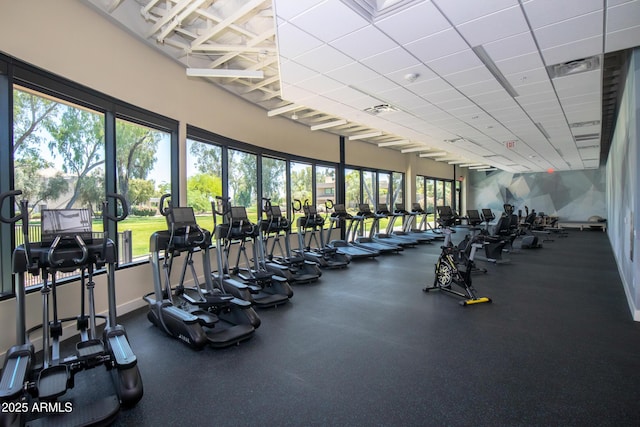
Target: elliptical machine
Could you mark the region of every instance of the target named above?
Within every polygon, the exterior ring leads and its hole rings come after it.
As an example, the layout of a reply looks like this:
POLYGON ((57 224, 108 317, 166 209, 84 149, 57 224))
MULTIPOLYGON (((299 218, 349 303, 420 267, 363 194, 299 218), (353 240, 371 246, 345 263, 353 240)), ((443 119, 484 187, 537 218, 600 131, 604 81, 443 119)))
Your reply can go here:
MULTIPOLYGON (((114 242, 108 236, 110 223, 122 220, 129 214, 123 196, 109 193, 108 198, 121 202, 122 212, 120 216, 109 213, 117 210, 106 200, 102 204, 104 238, 93 238, 91 215, 88 209, 59 209, 42 211, 41 242, 29 242, 28 201, 20 200, 20 213, 10 218, 0 215, 0 220, 10 225, 21 221, 24 243, 15 248, 13 255, 13 270, 16 280, 16 331, 17 343, 7 351, 0 381, 0 400, 3 404, 11 402, 30 409, 54 403, 75 386, 75 374, 101 365, 111 372, 115 390, 114 394, 77 407, 71 402, 71 411, 57 411, 53 413, 30 411, 0 411, 0 426, 19 426, 28 421, 43 423, 51 422, 60 425, 84 425, 98 423, 110 424, 116 417, 121 406, 133 407, 143 396, 143 386, 137 363, 137 359, 130 346, 124 327, 117 324, 115 288, 115 265, 117 261, 117 251, 114 242), (60 318, 58 312, 56 274, 60 272, 72 272, 79 269, 81 281, 81 313, 77 316, 60 318), (42 274, 43 282, 40 292, 42 299, 42 324, 26 329, 25 276, 28 272, 34 275, 42 274), (93 272, 104 268, 107 274, 108 313, 105 317, 95 313, 93 272), (75 352, 63 357, 61 346, 63 323, 75 322, 80 333, 75 352), (42 330, 42 358, 39 364, 30 335, 37 330, 42 330), (97 318, 106 321, 102 334, 98 337, 97 318), (85 310, 85 298, 88 303, 89 315, 85 310)), ((23 193, 18 190, 0 194, 0 209, 6 199, 14 199, 23 193)))
POLYGON ((215 229, 218 270, 211 273, 213 278, 237 297, 248 301, 257 307, 274 307, 288 302, 293 295, 293 290, 285 278, 272 273, 265 268, 263 244, 260 232, 260 226, 250 222, 247 216, 246 208, 241 206, 232 207, 228 198, 217 196, 215 201, 211 202, 212 206, 215 229), (231 268, 229 260, 232 250, 236 246, 237 251, 235 265, 231 268), (251 242, 253 264, 248 258, 246 242, 251 242), (218 216, 223 218, 222 223, 218 223, 218 216), (244 265, 240 265, 242 258, 244 265))
POLYGON ((171 195, 163 195, 160 201, 160 212, 166 217, 168 229, 155 232, 150 237, 151 264, 153 275, 154 291, 142 297, 149 305, 148 319, 153 324, 193 348, 198 350, 207 345, 220 348, 236 344, 251 337, 260 324, 260 320, 250 303, 226 292, 220 281, 215 287, 211 275, 209 248, 211 244, 210 232, 198 227, 192 207, 174 207, 169 203, 164 205, 171 195), (170 277, 174 260, 182 254, 185 256, 178 284, 172 288, 170 277), (202 255, 202 265, 204 281, 204 290, 200 283, 194 265, 193 256, 198 249, 202 255), (194 283, 193 287, 185 287, 184 283, 187 269, 191 272, 194 283))
POLYGON ((465 264, 464 270, 460 270, 457 260, 460 257, 458 248, 451 243, 451 227, 455 222, 455 217, 450 209, 449 210, 439 209, 439 214, 438 221, 443 231, 445 238, 441 254, 438 259, 435 266, 435 275, 433 285, 423 288, 424 293, 433 290, 440 290, 464 299, 459 304, 463 306, 482 303, 490 303, 491 299, 487 297, 478 297, 475 290, 472 285, 472 280, 471 275, 474 268, 474 258, 476 251, 484 246, 483 242, 477 240, 471 241, 471 250, 468 257, 463 257, 465 264), (459 291, 452 288, 453 283, 463 289, 459 291))
POLYGON ((337 248, 328 246, 325 242, 323 231, 325 220, 317 211, 316 206, 311 204, 306 199, 304 203, 297 199, 292 203, 293 213, 301 211, 305 214, 297 219, 299 248, 298 252, 307 260, 315 263, 322 268, 333 269, 343 268, 347 267, 351 260, 349 255, 339 252, 337 248))
POLYGON ((304 284, 317 281, 321 277, 322 273, 316 262, 307 260, 301 255, 296 255, 292 253, 289 241, 289 234, 291 230, 291 221, 287 218, 283 216, 280 207, 272 204, 270 198, 263 198, 262 210, 266 217, 261 220, 260 227, 262 232, 263 246, 266 252, 265 262, 266 268, 274 273, 287 279, 287 281, 293 284, 304 284), (276 246, 280 254, 276 256, 276 246), (280 241, 284 239, 284 247, 280 241))

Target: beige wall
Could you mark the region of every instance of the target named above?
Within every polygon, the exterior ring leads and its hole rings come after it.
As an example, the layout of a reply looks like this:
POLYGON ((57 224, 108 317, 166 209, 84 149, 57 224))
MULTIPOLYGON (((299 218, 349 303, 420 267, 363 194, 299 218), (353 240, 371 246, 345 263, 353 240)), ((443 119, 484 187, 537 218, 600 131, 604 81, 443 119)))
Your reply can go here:
MULTIPOLYGON (((180 121, 181 155, 185 150, 185 132, 187 123, 230 138, 280 151, 331 162, 339 162, 339 137, 323 132, 311 132, 307 127, 280 117, 268 118, 266 111, 199 79, 187 78, 183 67, 144 44, 78 0, 22 0, 3 1, 0 11, 0 51, 53 73, 132 104, 180 121)), ((452 179, 452 168, 447 165, 385 149, 360 141, 346 142, 346 164, 407 172, 407 184, 412 185, 416 173, 452 179)), ((117 271, 117 298, 120 314, 144 305, 141 296, 152 290, 149 265, 117 271)), ((0 324, 3 330, 0 340, 0 357, 15 341, 15 316, 14 299, 0 301, 0 324)), ((78 286, 61 286, 60 291, 61 310, 65 315, 77 313, 78 286)), ((38 293, 27 296, 28 325, 32 326, 41 321, 40 297, 38 293)), ((104 275, 98 278, 98 312, 106 311, 104 275)), ((183 197, 185 193, 184 180, 180 184, 183 197)))

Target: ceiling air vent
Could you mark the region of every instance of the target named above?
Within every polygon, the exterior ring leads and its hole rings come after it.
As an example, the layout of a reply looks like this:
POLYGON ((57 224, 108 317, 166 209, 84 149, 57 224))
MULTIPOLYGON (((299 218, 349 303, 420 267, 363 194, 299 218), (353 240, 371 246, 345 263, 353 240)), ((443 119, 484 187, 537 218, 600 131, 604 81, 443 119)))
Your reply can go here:
POLYGON ((368 113, 373 115, 377 115, 387 113, 400 111, 399 109, 389 104, 382 104, 367 108, 364 111, 368 113))
POLYGON ((355 11, 370 22, 372 23, 382 18, 399 12, 413 5, 418 3, 423 0, 342 0, 343 3, 355 11))
POLYGON ((600 135, 599 133, 591 133, 593 134, 589 134, 575 135, 574 138, 576 142, 578 142, 588 140, 597 139, 601 136, 600 135))
POLYGON ((562 77, 599 69, 600 65, 600 56, 593 56, 587 58, 579 59, 559 64, 551 65, 547 67, 549 73, 552 78, 562 77))
POLYGON ((591 126, 596 126, 601 124, 600 120, 594 120, 590 121, 587 121, 571 123, 570 126, 572 128, 577 128, 591 126))

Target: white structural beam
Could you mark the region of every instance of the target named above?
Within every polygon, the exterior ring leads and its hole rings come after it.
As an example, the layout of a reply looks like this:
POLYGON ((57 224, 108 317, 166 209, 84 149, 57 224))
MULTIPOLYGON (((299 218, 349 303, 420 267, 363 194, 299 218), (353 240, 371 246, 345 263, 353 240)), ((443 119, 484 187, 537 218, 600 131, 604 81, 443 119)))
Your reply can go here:
POLYGON ((411 141, 407 140, 397 140, 393 141, 383 142, 377 144, 378 147, 386 147, 402 145, 406 145, 411 143, 411 141))
POLYGON ((431 148, 424 146, 420 146, 416 147, 410 147, 405 149, 401 149, 401 153, 407 153, 423 151, 427 151, 431 148))
POLYGON ((343 119, 338 119, 340 120, 335 120, 311 126, 310 125, 310 130, 312 131, 329 128, 343 125, 347 123, 347 120, 343 119))
POLYGON ((419 154, 419 157, 438 157, 445 156, 449 154, 448 152, 434 152, 430 153, 425 153, 419 154))
POLYGON ((299 109, 305 108, 306 107, 293 103, 295 104, 290 104, 282 107, 271 110, 267 112, 268 117, 271 117, 289 112, 299 109))
POLYGON ((382 135, 382 131, 374 131, 376 132, 371 132, 360 134, 352 135, 347 138, 350 140, 356 140, 370 138, 376 137, 382 135))

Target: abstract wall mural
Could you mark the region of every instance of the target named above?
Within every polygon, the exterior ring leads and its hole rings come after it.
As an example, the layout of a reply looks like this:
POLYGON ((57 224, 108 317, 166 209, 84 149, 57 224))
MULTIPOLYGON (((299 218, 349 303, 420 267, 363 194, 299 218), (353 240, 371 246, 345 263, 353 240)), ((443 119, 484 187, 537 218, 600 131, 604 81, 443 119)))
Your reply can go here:
POLYGON ((585 221, 592 216, 599 216, 605 219, 607 214, 606 203, 606 174, 604 168, 590 170, 554 172, 555 173, 528 173, 516 174, 500 171, 484 173, 469 173, 467 207, 471 209, 491 208, 496 213, 503 212, 503 204, 507 203, 513 205, 516 211, 521 210, 525 213, 525 206, 538 212, 542 212, 548 215, 558 216, 561 220, 578 221, 585 221))

